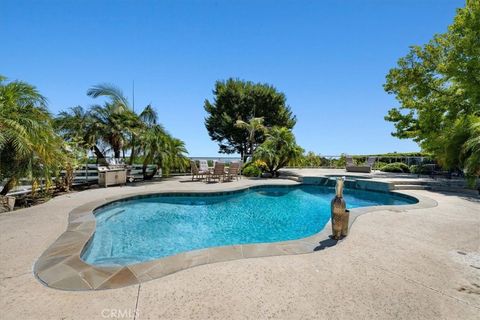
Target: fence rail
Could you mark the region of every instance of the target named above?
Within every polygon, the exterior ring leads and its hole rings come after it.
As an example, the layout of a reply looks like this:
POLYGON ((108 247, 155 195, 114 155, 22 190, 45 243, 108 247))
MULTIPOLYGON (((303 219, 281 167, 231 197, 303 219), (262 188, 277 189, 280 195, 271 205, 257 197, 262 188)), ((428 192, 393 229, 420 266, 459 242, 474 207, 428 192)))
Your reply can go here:
MULTIPOLYGON (((84 185, 94 184, 98 182, 98 164, 85 164, 80 166, 73 171, 73 186, 77 186, 84 185)), ((21 179, 19 185, 12 190, 8 195, 16 196, 26 194, 31 192, 31 181, 25 178, 21 179)), ((135 179, 143 179, 143 165, 133 165, 128 167, 130 168, 129 177, 133 177, 135 179)), ((153 172, 157 166, 155 165, 148 165, 146 170, 147 174, 153 172)), ((159 168, 154 177, 162 177, 162 170, 159 168)), ((44 182, 45 181, 40 181, 42 187, 44 182)), ((65 171, 61 171, 62 175, 66 173, 65 171)))
MULTIPOLYGON (((98 182, 98 164, 92 162, 97 162, 97 158, 89 158, 88 163, 78 166, 73 172, 73 185, 76 186, 94 184, 98 182)), ((31 192, 31 180, 27 178, 24 178, 19 180, 19 185, 14 188, 9 194, 10 195, 17 196, 27 194, 31 192)), ((240 157, 190 157, 190 160, 199 160, 204 159, 212 163, 215 161, 221 161, 227 163, 240 160, 240 157)), ((131 168, 128 176, 137 179, 143 179, 143 165, 139 164, 134 164, 127 167, 131 168)), ((157 166, 155 165, 147 165, 147 174, 151 174, 157 166)), ((186 172, 180 171, 175 171, 171 172, 172 175, 185 174, 190 172, 189 167, 186 172)), ((157 172, 154 176, 156 178, 162 178, 162 170, 159 168, 157 172)), ((106 158, 106 162, 111 162, 114 158, 106 158)), ((119 162, 124 163, 124 159, 115 159, 119 162)), ((0 187, 2 187, 6 181, 0 182, 0 187)), ((45 181, 40 181, 42 187, 45 181)), ((62 171, 62 175, 67 172, 62 171)))

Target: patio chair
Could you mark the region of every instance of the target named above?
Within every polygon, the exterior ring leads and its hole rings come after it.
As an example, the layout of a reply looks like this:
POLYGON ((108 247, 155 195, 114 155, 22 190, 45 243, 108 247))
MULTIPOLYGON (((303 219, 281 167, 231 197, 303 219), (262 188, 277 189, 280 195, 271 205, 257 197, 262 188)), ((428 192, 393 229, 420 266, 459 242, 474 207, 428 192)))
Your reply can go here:
POLYGON ((207 160, 199 160, 199 167, 200 171, 205 171, 203 172, 209 171, 208 162, 207 160))
POLYGON ((368 157, 367 162, 363 165, 355 165, 351 156, 346 156, 346 171, 349 172, 370 173, 375 162, 376 158, 374 157, 368 157))
POLYGON ((350 156, 346 156, 346 167, 351 167, 355 166, 355 164, 352 157, 350 156))
POLYGON ((209 173, 207 169, 207 171, 199 170, 197 166, 195 161, 191 161, 191 169, 192 181, 194 181, 196 176, 199 180, 205 178, 203 177, 209 173))
POLYGON ((222 162, 215 162, 214 167, 212 171, 208 172, 207 177, 207 182, 210 182, 210 179, 216 179, 224 181, 225 177, 225 164, 222 162))
POLYGON ((226 173, 226 176, 229 181, 233 180, 234 177, 238 182, 239 173, 240 169, 240 163, 236 162, 232 162, 229 167, 226 173))
POLYGON ((376 157, 371 157, 373 156, 369 157, 368 156, 366 163, 367 166, 370 166, 370 168, 373 168, 373 164, 374 165, 376 161, 376 157))

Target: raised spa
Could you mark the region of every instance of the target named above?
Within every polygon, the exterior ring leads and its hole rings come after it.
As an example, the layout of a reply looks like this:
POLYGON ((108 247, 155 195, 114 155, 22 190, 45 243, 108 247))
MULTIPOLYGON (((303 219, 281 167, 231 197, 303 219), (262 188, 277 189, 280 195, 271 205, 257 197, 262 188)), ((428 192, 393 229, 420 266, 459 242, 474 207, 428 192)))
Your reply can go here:
MULTIPOLYGON (((220 246, 254 243, 266 243, 305 238, 322 230, 330 218, 330 202, 334 194, 334 189, 320 186, 303 185, 291 187, 259 187, 221 195, 194 194, 176 195, 157 195, 114 202, 96 210, 96 232, 82 254, 82 259, 91 264, 104 266, 113 265, 127 265, 156 259, 192 250, 220 246)), ((398 205, 415 203, 415 200, 392 193, 383 193, 349 189, 345 189, 344 193, 348 208, 382 205, 398 205)))

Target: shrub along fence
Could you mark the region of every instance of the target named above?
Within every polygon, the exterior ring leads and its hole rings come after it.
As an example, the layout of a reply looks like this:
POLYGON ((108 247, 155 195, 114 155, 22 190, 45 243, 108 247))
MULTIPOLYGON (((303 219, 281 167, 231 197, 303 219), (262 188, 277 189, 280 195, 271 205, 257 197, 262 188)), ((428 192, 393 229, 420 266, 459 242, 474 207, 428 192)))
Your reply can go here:
MULTIPOLYGON (((98 183, 98 166, 96 158, 89 158, 86 163, 78 166, 73 172, 73 186, 78 186, 94 184, 98 183)), ((12 190, 8 195, 15 196, 20 196, 28 194, 31 192, 31 186, 32 182, 29 178, 20 179, 19 185, 12 190)), ((229 162, 241 160, 239 157, 191 157, 190 160, 202 160, 204 159, 208 161, 209 166, 213 166, 213 161, 220 161, 225 162, 228 166, 229 162)), ((130 168, 129 177, 132 177, 136 180, 143 180, 143 164, 134 164, 131 166, 127 166, 130 168)), ((170 175, 183 175, 190 174, 190 169, 189 167, 185 170, 181 170, 175 169, 170 172, 170 175)), ((147 166, 147 174, 152 174, 157 167, 158 166, 152 164, 147 166)), ((160 168, 153 177, 158 178, 162 178, 162 170, 160 168)), ((43 190, 44 186, 44 181, 40 180, 38 188, 43 190)), ((62 175, 67 172, 62 171, 62 175)))
MULTIPOLYGON (((369 157, 376 157, 373 167, 375 169, 380 169, 388 164, 399 163, 403 163, 408 166, 417 165, 417 166, 430 165, 437 166, 436 162, 432 157, 426 156, 412 156, 396 155, 355 155, 351 156, 356 164, 361 164, 366 162, 369 157)), ((293 163, 289 164, 288 168, 345 168, 346 164, 346 155, 326 155, 304 156, 293 163)))

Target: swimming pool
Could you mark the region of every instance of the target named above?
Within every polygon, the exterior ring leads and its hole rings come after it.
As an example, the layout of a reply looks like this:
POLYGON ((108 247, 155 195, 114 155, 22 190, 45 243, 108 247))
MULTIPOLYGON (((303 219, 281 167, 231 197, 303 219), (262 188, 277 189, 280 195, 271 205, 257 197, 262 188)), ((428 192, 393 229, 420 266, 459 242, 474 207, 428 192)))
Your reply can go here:
MULTIPOLYGON (((128 265, 152 260, 192 250, 220 246, 255 243, 266 243, 305 238, 322 230, 330 219, 330 202, 334 195, 334 188, 308 185, 276 187, 265 186, 224 194, 213 194, 159 195, 129 199, 112 203, 95 210, 96 228, 95 233, 82 255, 82 259, 91 264, 104 266, 115 265, 128 265)), ((399 205, 416 203, 415 200, 391 193, 384 193, 350 189, 345 189, 344 195, 348 208, 382 205, 399 205)))

